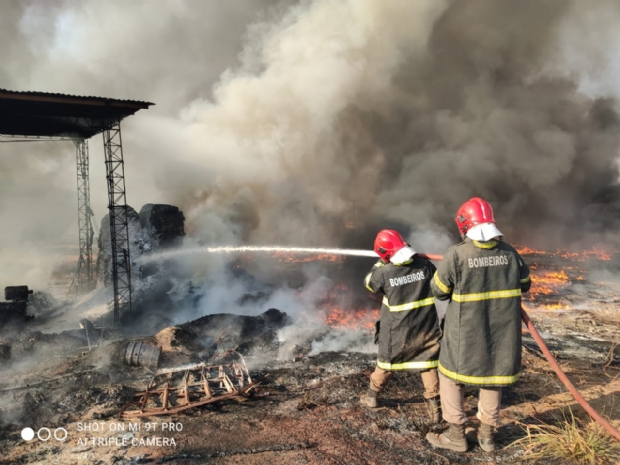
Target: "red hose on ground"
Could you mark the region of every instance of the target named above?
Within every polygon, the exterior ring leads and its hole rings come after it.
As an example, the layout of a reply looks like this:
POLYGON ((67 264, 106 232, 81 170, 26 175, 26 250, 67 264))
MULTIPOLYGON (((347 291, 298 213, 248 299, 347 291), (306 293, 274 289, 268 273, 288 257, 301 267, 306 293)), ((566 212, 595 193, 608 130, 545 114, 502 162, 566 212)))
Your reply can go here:
MULTIPOLYGON (((613 436, 620 441, 620 432, 597 412, 593 408, 583 397, 578 391, 562 370, 548 348, 529 317, 523 308, 521 308, 521 315, 524 322, 529 331, 553 369, 562 382, 574 398, 594 420, 598 422, 603 428, 613 436)), ((420 252, 419 256, 430 260, 442 260, 443 256, 435 254, 421 254, 420 252)))
POLYGON ((596 421, 607 431, 613 436, 620 441, 620 432, 612 425, 608 422, 597 412, 593 408, 582 396, 575 387, 562 370, 548 348, 524 309, 521 309, 522 318, 526 325, 530 333, 535 340, 553 369, 557 375, 575 399, 588 413, 596 421))

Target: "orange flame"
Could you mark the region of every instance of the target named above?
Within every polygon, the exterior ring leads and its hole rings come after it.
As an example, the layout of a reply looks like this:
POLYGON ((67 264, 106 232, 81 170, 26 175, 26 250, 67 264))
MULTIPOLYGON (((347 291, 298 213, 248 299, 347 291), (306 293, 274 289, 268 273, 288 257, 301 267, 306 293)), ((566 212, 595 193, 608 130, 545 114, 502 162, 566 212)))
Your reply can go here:
POLYGON ((611 260, 611 255, 608 253, 595 247, 594 247, 590 250, 583 253, 589 257, 595 256, 596 258, 600 260, 607 261, 611 260))
MULTIPOLYGON (((537 270, 532 270, 532 286, 529 292, 524 298, 532 304, 537 303, 538 307, 549 310, 563 310, 570 309, 571 305, 559 302, 549 303, 539 303, 541 299, 547 296, 560 294, 563 289, 572 281, 582 281, 585 279, 580 275, 575 278, 569 277, 564 270, 557 271, 537 270)), ((572 266, 567 268, 574 269, 572 266)))
POLYGON ((530 255, 539 254, 543 255, 548 253, 547 252, 524 246, 520 246, 516 245, 515 248, 519 254, 524 255, 530 255))
POLYGON ((332 308, 327 314, 325 318, 325 323, 331 327, 343 329, 356 329, 373 330, 375 326, 375 322, 379 319, 380 313, 380 309, 364 310, 344 310, 340 308, 332 308))
POLYGON ((562 302, 557 302, 559 303, 549 304, 543 304, 542 307, 549 310, 553 310, 570 309, 571 307, 570 305, 561 303, 562 302))
POLYGON ((538 296, 556 294, 570 282, 569 278, 563 270, 559 271, 532 271, 532 286, 527 296, 528 300, 533 300, 538 296))
POLYGON ((569 281, 569 278, 563 270, 558 271, 550 271, 536 272, 535 274, 536 278, 536 282, 564 283, 569 281))
POLYGON ((572 308, 570 304, 565 304, 561 302, 556 303, 542 304, 535 306, 529 305, 524 303, 522 306, 528 312, 532 311, 536 311, 537 309, 552 310, 569 310, 572 308))
POLYGON ((594 259, 606 261, 611 260, 611 253, 620 253, 620 251, 615 250, 610 252, 602 249, 601 247, 595 246, 588 250, 580 251, 571 251, 563 249, 558 249, 553 252, 549 252, 532 248, 525 246, 515 246, 515 248, 520 255, 539 255, 558 256, 566 259, 570 259, 576 261, 584 261, 590 259, 594 259))

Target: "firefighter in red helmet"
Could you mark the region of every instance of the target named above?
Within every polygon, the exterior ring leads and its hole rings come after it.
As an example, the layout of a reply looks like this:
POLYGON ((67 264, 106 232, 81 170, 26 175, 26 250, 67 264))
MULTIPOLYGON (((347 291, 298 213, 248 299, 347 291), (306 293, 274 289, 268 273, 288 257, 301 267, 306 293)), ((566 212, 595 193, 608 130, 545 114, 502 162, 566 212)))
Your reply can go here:
POLYGON ((484 451, 494 450, 493 428, 499 426, 499 414, 502 387, 512 385, 518 380, 521 367, 521 294, 528 291, 531 284, 529 269, 515 249, 502 240, 503 235, 496 226, 491 204, 480 198, 472 198, 458 209, 455 220, 463 241, 447 250, 431 284, 434 296, 440 300, 450 300, 447 308, 438 366, 443 416, 449 426, 444 434, 428 433, 427 440, 436 447, 462 452, 468 450, 467 439, 478 443, 484 451), (478 430, 464 431, 464 424, 467 420, 464 410, 464 385, 480 387, 477 417, 481 422, 478 430))
POLYGON ((430 261, 420 257, 403 239, 399 233, 393 230, 381 230, 375 239, 374 250, 381 257, 365 278, 364 283, 369 291, 384 294, 380 319, 377 323, 375 341, 378 345, 378 355, 375 371, 371 374, 368 392, 359 399, 363 405, 373 408, 377 407, 377 395, 384 390, 394 371, 405 370, 420 371, 425 390, 424 395, 432 422, 441 422, 437 369, 441 332, 430 286, 431 280, 436 268, 430 261))

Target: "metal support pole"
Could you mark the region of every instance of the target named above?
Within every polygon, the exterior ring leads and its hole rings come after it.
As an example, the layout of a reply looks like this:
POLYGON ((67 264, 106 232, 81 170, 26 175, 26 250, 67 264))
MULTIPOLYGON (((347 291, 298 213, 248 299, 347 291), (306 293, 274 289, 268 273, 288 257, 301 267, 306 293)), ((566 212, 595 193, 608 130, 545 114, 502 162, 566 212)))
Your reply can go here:
POLYGON ((117 122, 103 132, 105 158, 107 177, 109 204, 110 232, 112 255, 112 277, 114 289, 114 322, 116 326, 123 315, 131 311, 132 307, 131 293, 131 277, 129 243, 129 233, 124 174, 124 166, 120 122, 117 122))
POLYGON ((84 293, 92 291, 95 286, 94 273, 94 269, 92 257, 92 249, 94 233, 91 220, 93 213, 90 207, 89 157, 88 144, 87 140, 81 139, 75 139, 74 143, 76 147, 78 203, 79 252, 78 266, 74 288, 76 293, 84 293))

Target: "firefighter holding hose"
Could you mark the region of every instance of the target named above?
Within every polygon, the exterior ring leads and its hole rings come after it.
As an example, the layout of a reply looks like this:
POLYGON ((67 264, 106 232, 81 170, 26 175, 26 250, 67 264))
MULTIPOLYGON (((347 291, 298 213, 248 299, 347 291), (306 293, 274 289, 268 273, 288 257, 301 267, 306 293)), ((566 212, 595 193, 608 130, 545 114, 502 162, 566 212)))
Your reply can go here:
POLYGON ((378 345, 377 365, 370 377, 370 386, 366 394, 362 395, 360 402, 367 407, 374 408, 378 406, 377 395, 384 390, 394 371, 407 370, 420 371, 424 387, 424 394, 431 419, 435 423, 441 422, 441 418, 437 369, 441 332, 430 286, 431 281, 436 269, 430 261, 417 255, 415 251, 405 242, 400 234, 393 230, 383 230, 377 234, 373 248, 380 258, 365 278, 364 283, 367 289, 374 293, 384 294, 380 319, 377 323, 375 341, 378 345))
POLYGON ((493 428, 498 427, 502 387, 517 383, 521 368, 521 294, 529 290, 531 282, 529 269, 515 249, 501 240, 503 236, 496 226, 491 204, 480 198, 472 198, 460 207, 455 218, 463 242, 448 249, 431 283, 433 293, 438 300, 450 300, 446 313, 438 367, 443 417, 449 425, 448 430, 442 434, 428 433, 427 440, 436 447, 462 452, 468 450, 467 439, 478 443, 484 451, 494 450, 493 428), (464 410, 464 385, 480 387, 477 417, 480 421, 480 429, 464 432, 464 425, 467 420, 464 410))

